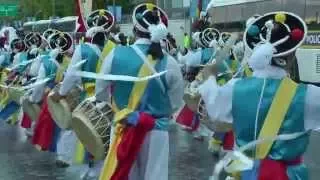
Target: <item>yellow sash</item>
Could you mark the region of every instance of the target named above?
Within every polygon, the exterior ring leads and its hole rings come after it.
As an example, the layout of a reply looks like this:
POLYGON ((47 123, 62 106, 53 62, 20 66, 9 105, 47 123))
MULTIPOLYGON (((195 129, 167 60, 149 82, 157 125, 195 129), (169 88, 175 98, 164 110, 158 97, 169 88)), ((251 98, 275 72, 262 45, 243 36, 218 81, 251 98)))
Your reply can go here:
POLYGON ((106 58, 109 53, 113 50, 116 45, 116 44, 109 40, 108 40, 105 46, 104 47, 100 57, 96 68, 96 72, 99 73, 101 69, 101 67, 105 58, 106 58))
MULTIPOLYGON (((101 54, 97 64, 96 67, 96 73, 99 73, 103 62, 105 58, 111 51, 115 46, 115 45, 112 41, 108 40, 108 41, 104 47, 104 48, 101 54)), ((87 82, 89 83, 84 83, 84 88, 87 93, 89 97, 91 97, 95 95, 95 83, 93 83, 87 82)))
MULTIPOLYGON (((144 81, 142 82, 135 82, 129 98, 129 100, 127 108, 121 110, 116 112, 114 119, 114 121, 116 124, 113 140, 109 148, 109 151, 106 159, 100 176, 100 180, 108 180, 111 178, 115 171, 117 166, 117 159, 116 155, 117 151, 117 147, 121 141, 122 137, 122 133, 124 128, 124 126, 119 123, 122 119, 126 118, 129 114, 136 110, 144 93, 148 83, 148 81, 144 81)), ((149 67, 145 64, 143 64, 139 71, 139 77, 143 77, 147 76, 152 75, 152 72, 149 67)), ((150 64, 155 65, 156 61, 151 58, 153 57, 149 56, 148 55, 148 60, 150 64)))
MULTIPOLYGON (((298 85, 290 79, 288 78, 284 78, 281 82, 281 83, 277 91, 273 100, 262 128, 259 135, 259 139, 271 138, 277 136, 278 134, 287 112, 296 93, 296 92, 298 85)), ((267 141, 263 143, 256 146, 256 159, 264 159, 269 153, 271 149, 274 142, 275 141, 267 141)))
POLYGON ((247 63, 244 67, 244 71, 246 76, 249 77, 251 77, 253 73, 250 69, 247 63))
POLYGON ((55 81, 57 83, 61 82, 63 78, 64 73, 68 66, 70 62, 70 58, 66 56, 63 57, 63 62, 60 67, 57 71, 55 81))

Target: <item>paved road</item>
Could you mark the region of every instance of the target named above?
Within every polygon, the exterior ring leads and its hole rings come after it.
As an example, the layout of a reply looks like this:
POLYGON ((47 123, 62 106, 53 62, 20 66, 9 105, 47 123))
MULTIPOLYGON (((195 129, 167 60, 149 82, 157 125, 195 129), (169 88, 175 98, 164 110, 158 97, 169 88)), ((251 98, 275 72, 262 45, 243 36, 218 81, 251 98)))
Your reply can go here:
MULTIPOLYGON (((70 168, 65 170, 57 169, 54 164, 54 155, 46 152, 39 152, 32 147, 25 136, 22 130, 16 127, 0 124, 0 135, 1 139, 0 154, 0 180, 79 180, 79 167, 70 168)), ((170 131, 171 138, 170 167, 170 180, 207 180, 212 170, 214 163, 214 158, 208 153, 206 143, 193 140, 190 135, 176 127, 172 127, 170 131)), ((306 161, 311 169, 312 180, 317 180, 320 174, 320 159, 317 152, 319 151, 319 143, 312 143, 306 157, 306 161)), ((314 140, 319 138, 319 134, 312 137, 313 142, 318 142, 314 140)))

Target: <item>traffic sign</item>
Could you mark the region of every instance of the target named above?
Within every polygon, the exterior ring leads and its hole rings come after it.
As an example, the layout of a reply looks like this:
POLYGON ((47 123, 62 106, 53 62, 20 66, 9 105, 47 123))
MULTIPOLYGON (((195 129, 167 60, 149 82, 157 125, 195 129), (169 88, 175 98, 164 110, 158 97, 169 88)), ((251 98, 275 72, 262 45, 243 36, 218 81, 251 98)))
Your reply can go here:
POLYGON ((18 5, 10 4, 1 4, 0 7, 0 16, 16 16, 18 11, 18 5))

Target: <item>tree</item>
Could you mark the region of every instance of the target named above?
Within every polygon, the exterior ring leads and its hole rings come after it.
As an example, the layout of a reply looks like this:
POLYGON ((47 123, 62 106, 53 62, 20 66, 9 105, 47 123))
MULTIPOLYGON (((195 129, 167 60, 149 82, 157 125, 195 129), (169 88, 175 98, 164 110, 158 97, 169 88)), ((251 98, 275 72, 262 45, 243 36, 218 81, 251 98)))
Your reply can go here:
POLYGON ((68 3, 66 3, 66 0, 21 0, 20 3, 20 18, 29 17, 33 17, 35 16, 40 19, 49 19, 49 17, 54 15, 62 17, 75 15, 75 8, 74 1, 70 1, 68 0, 68 3))

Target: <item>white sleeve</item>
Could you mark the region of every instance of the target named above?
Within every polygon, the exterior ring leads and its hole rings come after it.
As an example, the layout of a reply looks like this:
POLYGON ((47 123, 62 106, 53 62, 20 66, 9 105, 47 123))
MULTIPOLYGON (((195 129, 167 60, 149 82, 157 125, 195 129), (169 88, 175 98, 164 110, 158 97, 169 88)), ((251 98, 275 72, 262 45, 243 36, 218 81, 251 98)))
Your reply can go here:
MULTIPOLYGON (((96 80, 96 86, 95 90, 96 98, 100 100, 101 101, 107 101, 109 100, 109 96, 110 94, 108 93, 110 89, 110 83, 109 81, 101 80, 96 80)), ((110 74, 111 72, 112 63, 114 58, 114 48, 106 57, 103 61, 103 63, 100 70, 99 74, 110 74)))
POLYGON ((199 50, 195 52, 189 52, 184 56, 186 64, 189 67, 193 67, 201 65, 201 62, 202 52, 203 51, 199 50))
POLYGON ((40 55, 36 57, 34 61, 31 65, 29 72, 29 75, 32 76, 37 76, 38 73, 41 65, 41 57, 40 55))
MULTIPOLYGON (((30 96, 30 101, 34 103, 39 103, 42 99, 45 89, 46 85, 46 83, 44 83, 35 87, 34 88, 32 91, 31 98, 30 96)), ((46 78, 46 72, 44 66, 41 64, 38 74, 37 79, 37 81, 40 81, 46 78)))
POLYGON ((180 108, 184 103, 183 101, 184 89, 184 81, 182 76, 181 69, 179 65, 172 56, 168 56, 167 69, 166 77, 168 88, 168 93, 170 100, 171 106, 174 112, 180 108))
POLYGON ((199 88, 199 91, 205 103, 206 108, 208 112, 209 116, 212 121, 218 121, 227 123, 231 123, 233 122, 232 111, 232 107, 233 89, 235 82, 239 79, 233 79, 223 86, 218 86, 216 80, 214 76, 211 76, 208 80, 203 83, 199 88))
POLYGON ((320 87, 317 87, 313 85, 308 85, 306 94, 305 105, 305 111, 304 115, 305 123, 305 129, 307 130, 317 128, 319 128, 320 126, 320 87))
POLYGON ((80 67, 74 67, 75 64, 82 60, 81 51, 81 47, 79 44, 75 50, 70 63, 66 72, 61 86, 59 92, 59 94, 63 96, 67 94, 77 83, 81 83, 81 77, 72 75, 74 74, 72 73, 77 70, 80 70, 80 67))

